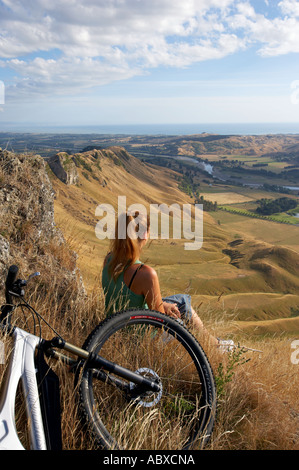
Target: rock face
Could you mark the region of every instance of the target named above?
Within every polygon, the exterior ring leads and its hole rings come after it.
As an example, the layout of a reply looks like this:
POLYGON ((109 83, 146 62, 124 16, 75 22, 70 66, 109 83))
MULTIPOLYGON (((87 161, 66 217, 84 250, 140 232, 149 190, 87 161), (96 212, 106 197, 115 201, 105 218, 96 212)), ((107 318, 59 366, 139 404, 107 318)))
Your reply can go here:
POLYGON ((3 277, 5 269, 9 262, 10 252, 10 245, 8 241, 0 234, 0 273, 3 277))
POLYGON ((75 297, 84 293, 84 287, 79 273, 76 266, 77 255, 68 248, 61 232, 55 225, 54 212, 54 192, 49 178, 44 160, 39 155, 18 155, 0 149, 0 288, 3 288, 8 266, 16 263, 25 277, 33 271, 43 272, 41 278, 44 285, 48 283, 55 291, 56 298, 62 298, 70 287, 75 297))
POLYGON ((78 174, 75 163, 67 153, 61 152, 56 155, 50 158, 48 162, 51 169, 56 176, 63 182, 68 185, 76 184, 78 181, 78 174))
POLYGON ((54 192, 47 174, 45 170, 45 164, 42 158, 38 156, 33 156, 29 157, 21 155, 18 156, 10 152, 0 150, 0 234, 11 241, 19 242, 27 235, 36 242, 41 238, 51 239, 54 235, 58 235, 54 220, 54 192))

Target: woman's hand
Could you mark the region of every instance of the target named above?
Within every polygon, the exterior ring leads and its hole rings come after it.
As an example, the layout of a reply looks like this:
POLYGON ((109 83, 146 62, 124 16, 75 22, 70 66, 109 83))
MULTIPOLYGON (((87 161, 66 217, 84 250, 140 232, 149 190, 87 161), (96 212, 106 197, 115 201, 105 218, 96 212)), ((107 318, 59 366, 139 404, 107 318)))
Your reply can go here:
POLYGON ((176 304, 165 302, 163 302, 163 305, 165 313, 170 316, 175 318, 179 318, 181 317, 180 312, 176 304))

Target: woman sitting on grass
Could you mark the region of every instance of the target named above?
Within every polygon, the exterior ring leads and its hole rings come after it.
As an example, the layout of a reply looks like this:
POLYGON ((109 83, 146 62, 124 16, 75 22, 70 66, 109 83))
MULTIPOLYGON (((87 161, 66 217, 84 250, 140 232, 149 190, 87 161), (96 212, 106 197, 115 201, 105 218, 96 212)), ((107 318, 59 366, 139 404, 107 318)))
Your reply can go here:
POLYGON ((144 216, 137 211, 133 214, 127 213, 121 215, 116 225, 115 237, 112 241, 111 250, 105 258, 102 276, 102 285, 105 296, 106 315, 110 315, 118 311, 127 310, 130 308, 138 308, 154 310, 182 320, 186 325, 190 324, 205 334, 209 335, 213 343, 218 345, 224 343, 215 338, 210 336, 199 317, 191 305, 191 299, 189 295, 185 294, 174 295, 166 298, 162 298, 158 277, 156 271, 151 267, 142 263, 139 259, 143 248, 147 242, 150 228, 149 218, 144 216), (125 238, 118 238, 118 232, 119 223, 126 227, 125 238))

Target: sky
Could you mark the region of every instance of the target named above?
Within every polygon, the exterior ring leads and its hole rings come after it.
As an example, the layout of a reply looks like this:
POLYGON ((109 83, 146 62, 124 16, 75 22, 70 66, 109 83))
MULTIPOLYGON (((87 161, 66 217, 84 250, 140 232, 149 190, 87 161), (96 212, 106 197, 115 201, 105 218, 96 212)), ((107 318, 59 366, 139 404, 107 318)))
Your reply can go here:
POLYGON ((176 123, 200 123, 299 122, 299 1, 292 0, 0 0, 0 126, 9 123, 38 123, 42 125, 100 125, 176 123))

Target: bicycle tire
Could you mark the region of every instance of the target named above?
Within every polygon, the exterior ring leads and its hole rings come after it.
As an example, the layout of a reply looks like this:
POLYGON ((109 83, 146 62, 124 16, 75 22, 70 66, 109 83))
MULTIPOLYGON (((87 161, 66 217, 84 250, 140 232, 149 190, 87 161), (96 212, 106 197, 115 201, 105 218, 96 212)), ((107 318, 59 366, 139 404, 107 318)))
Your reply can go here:
MULTIPOLYGON (((179 321, 158 312, 146 310, 129 310, 120 312, 103 321, 91 333, 84 343, 83 348, 150 378, 159 378, 162 390, 158 393, 147 393, 136 397, 128 396, 111 384, 94 379, 94 371, 87 363, 81 372, 79 384, 79 395, 81 415, 90 433, 95 445, 103 449, 143 450, 182 449, 196 449, 203 448, 210 438, 214 425, 216 409, 216 389, 212 369, 202 347, 190 332, 179 321)), ((130 390, 134 390, 134 385, 130 383, 130 390)))

